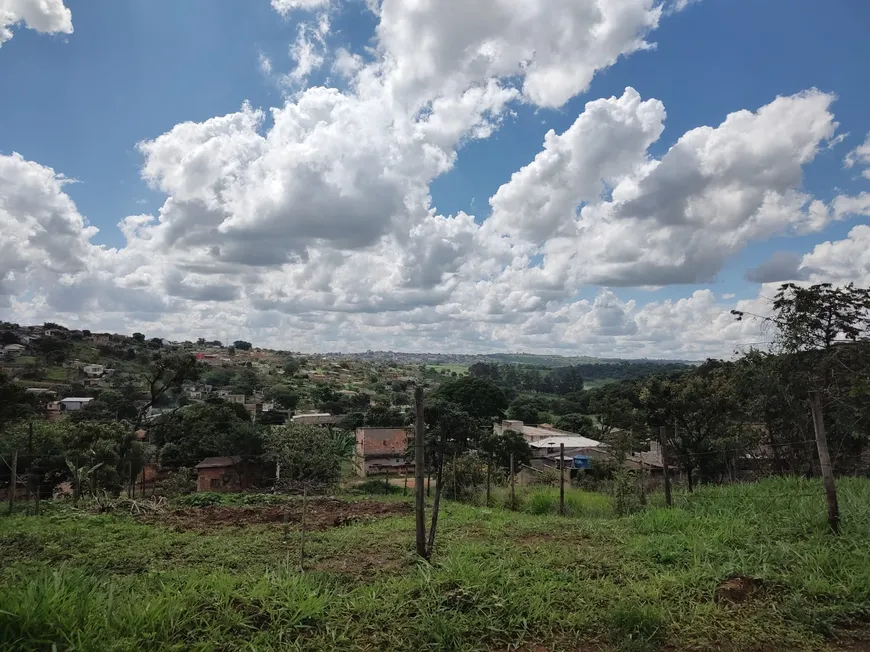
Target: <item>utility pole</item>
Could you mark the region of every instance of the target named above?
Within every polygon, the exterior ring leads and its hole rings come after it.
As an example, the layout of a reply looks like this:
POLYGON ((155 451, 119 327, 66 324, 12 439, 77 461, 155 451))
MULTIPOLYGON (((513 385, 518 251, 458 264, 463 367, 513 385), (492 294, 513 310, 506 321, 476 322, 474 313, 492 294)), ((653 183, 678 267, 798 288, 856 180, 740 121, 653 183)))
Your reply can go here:
POLYGON ((560 442, 560 449, 559 470, 560 474, 560 491, 559 514, 564 517, 565 514, 565 504, 564 500, 565 498, 564 475, 564 442, 560 442))
POLYGON ((666 440, 665 433, 665 426, 660 426, 659 433, 659 440, 664 479, 665 496, 666 506, 671 508, 672 504, 671 482, 665 444, 666 440))
POLYGON ((829 453, 824 422, 822 405, 819 391, 813 391, 810 395, 810 403, 813 419, 816 441, 826 497, 829 526, 834 533, 839 533, 839 512, 837 495, 832 465, 829 453))
POLYGON ((426 540, 424 483, 424 469, 425 465, 424 444, 424 434, 425 424, 424 420, 423 389, 419 385, 415 390, 415 406, 416 410, 415 433, 415 487, 416 546, 417 554, 427 559, 426 540))

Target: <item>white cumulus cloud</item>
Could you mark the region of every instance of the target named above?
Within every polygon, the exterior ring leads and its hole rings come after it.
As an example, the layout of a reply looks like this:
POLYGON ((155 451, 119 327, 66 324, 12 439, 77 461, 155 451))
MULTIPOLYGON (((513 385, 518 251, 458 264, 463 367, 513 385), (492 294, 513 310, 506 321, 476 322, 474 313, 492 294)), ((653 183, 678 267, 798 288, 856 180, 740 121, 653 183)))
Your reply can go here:
POLYGON ((28 28, 43 33, 55 34, 60 33, 69 34, 73 33, 73 28, 70 10, 65 6, 63 0, 0 0, 0 46, 12 38, 13 34, 12 28, 21 22, 28 28))

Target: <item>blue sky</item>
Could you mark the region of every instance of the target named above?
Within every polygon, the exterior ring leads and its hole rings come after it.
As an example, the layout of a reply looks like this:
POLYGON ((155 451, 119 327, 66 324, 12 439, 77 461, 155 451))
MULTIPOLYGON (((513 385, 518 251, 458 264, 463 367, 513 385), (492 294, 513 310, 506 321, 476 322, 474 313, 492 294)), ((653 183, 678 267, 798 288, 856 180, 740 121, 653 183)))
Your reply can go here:
MULTIPOLYGON (((63 187, 83 217, 101 230, 89 244, 122 248, 125 240, 116 225, 127 215, 157 214, 172 191, 150 188, 141 176, 145 157, 136 143, 154 139, 186 120, 198 123, 238 111, 246 100, 257 110, 284 106, 305 89, 282 86, 278 76, 294 67, 289 48, 297 38, 300 24, 314 25, 318 12, 298 11, 280 15, 268 0, 124 0, 65 0, 75 31, 48 35, 21 23, 0 50, 0 84, 9 100, 0 104, 0 155, 18 154, 79 182, 63 187), (274 74, 263 74, 260 58, 269 58, 274 74)), ((646 36, 656 47, 622 56, 615 65, 599 67, 587 88, 556 108, 516 100, 500 118, 501 125, 489 138, 458 143, 456 165, 430 183, 432 206, 441 215, 472 214, 480 225, 490 216, 489 198, 541 150, 546 131, 566 132, 591 100, 621 95, 629 85, 644 99, 655 98, 663 102, 667 115, 663 136, 649 146, 648 156, 661 157, 687 130, 706 125, 717 127, 731 112, 758 109, 777 98, 814 88, 837 96, 830 109, 844 138, 829 148, 826 142, 803 168, 802 192, 827 203, 839 195, 856 196, 869 186, 858 168, 844 169, 844 156, 863 143, 870 129, 870 39, 866 39, 870 4, 857 0, 832 3, 779 0, 702 0, 674 12, 669 4, 656 29, 646 36)), ((780 250, 805 255, 819 242, 845 240, 853 227, 866 221, 866 215, 851 214, 804 235, 781 233, 749 241, 734 251, 709 281, 668 284, 653 290, 627 286, 614 290, 621 301, 656 302, 679 299, 703 288, 749 300, 758 295, 758 285, 744 281, 744 273, 780 250)), ((362 56, 365 63, 378 61, 376 27, 382 18, 356 0, 348 0, 318 7, 329 19, 329 31, 321 45, 327 63, 307 76, 307 87, 334 86, 349 94, 352 83, 329 69, 328 63, 339 46, 362 56)), ((594 300, 603 285, 594 282, 569 289, 572 297, 594 300)), ((272 124, 268 113, 260 132, 268 131, 272 124)))

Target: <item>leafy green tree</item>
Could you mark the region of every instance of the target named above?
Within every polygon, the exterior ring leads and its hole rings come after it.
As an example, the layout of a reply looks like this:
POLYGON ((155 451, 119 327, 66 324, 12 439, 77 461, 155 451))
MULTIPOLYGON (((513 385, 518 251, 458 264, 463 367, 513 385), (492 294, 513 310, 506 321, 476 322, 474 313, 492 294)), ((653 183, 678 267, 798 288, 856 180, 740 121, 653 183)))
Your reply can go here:
POLYGON ((145 341, 145 335, 141 333, 137 332, 136 332, 131 335, 133 340, 139 343, 144 343, 145 341))
POLYGON ((205 403, 191 405, 155 419, 149 429, 152 440, 160 449, 160 462, 168 466, 190 466, 208 456, 257 455, 262 452, 262 428, 253 424, 249 419, 243 418, 238 409, 245 407, 221 401, 220 403, 205 403))
POLYGON ((295 388, 286 384, 275 384, 265 390, 264 395, 270 398, 286 410, 295 410, 299 401, 299 397, 295 388))
POLYGON ((264 440, 265 458, 280 464, 280 479, 277 486, 286 490, 297 490, 302 487, 323 490, 335 486, 341 480, 341 467, 343 462, 352 456, 354 448, 354 438, 352 434, 339 429, 325 430, 317 426, 298 424, 288 424, 271 428, 265 435, 264 440))
POLYGON ((12 382, 6 374, 0 371, 0 432, 1 434, 7 425, 33 413, 36 407, 36 399, 22 387, 12 382))
POLYGON ((435 398, 453 403, 473 418, 494 418, 501 417, 508 406, 508 401, 503 391, 491 381, 470 376, 463 377, 448 381, 439 386, 432 395, 435 398))
POLYGON ((590 416, 583 414, 572 413, 566 414, 558 418, 553 425, 558 429, 577 434, 583 436, 593 438, 598 436, 597 429, 594 421, 590 416))
POLYGON ((545 399, 538 397, 518 397, 509 404, 506 415, 509 419, 521 421, 528 424, 538 424, 546 422, 549 404, 545 399))
POLYGON ((237 350, 244 351, 249 351, 252 347, 252 343, 240 340, 238 340, 233 343, 233 347, 237 350))
POLYGON ((531 458, 531 450, 530 446, 521 433, 511 430, 506 430, 502 435, 492 432, 488 433, 481 438, 480 449, 501 469, 510 470, 510 457, 513 452, 515 468, 519 469, 521 465, 529 465, 531 458))

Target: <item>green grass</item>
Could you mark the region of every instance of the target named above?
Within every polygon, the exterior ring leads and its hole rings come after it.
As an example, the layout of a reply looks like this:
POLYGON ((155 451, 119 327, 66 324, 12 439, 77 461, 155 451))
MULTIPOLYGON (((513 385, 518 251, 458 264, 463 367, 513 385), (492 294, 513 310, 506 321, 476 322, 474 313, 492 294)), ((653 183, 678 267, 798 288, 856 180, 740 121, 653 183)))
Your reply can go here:
POLYGON ((522 488, 523 512, 445 503, 432 566, 416 561, 413 552, 413 517, 397 517, 310 533, 306 545, 306 573, 298 572, 298 537, 295 532, 285 541, 281 523, 191 532, 144 524, 123 516, 87 515, 54 506, 41 517, 0 517, 0 650, 136 650, 624 650, 628 651, 725 649, 742 651, 822 649, 835 634, 861 632, 870 619, 870 480, 844 479, 839 483, 844 529, 839 537, 827 532, 821 483, 788 479, 728 487, 705 487, 693 495, 677 494, 675 508, 665 510, 656 494, 649 509, 620 519, 613 516, 608 497, 570 490, 571 518, 552 515, 558 492, 550 488, 522 488), (737 574, 757 578, 759 587, 740 605, 714 600, 717 584, 737 574))
POLYGON ((444 370, 449 373, 456 372, 458 376, 467 373, 468 369, 468 365, 460 364, 427 364, 426 366, 439 372, 442 370, 444 370))

